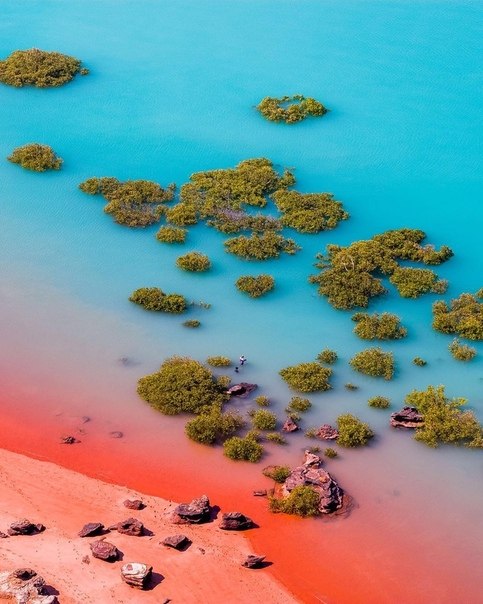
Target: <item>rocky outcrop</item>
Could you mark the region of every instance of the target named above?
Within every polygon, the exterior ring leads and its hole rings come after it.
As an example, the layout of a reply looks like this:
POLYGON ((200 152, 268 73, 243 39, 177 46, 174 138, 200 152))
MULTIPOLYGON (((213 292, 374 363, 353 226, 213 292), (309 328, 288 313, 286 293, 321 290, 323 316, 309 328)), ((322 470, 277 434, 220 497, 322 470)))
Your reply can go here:
POLYGON ((102 539, 90 543, 90 547, 93 557, 106 561, 116 561, 119 556, 119 552, 115 545, 102 539))
POLYGON ((128 518, 127 520, 117 523, 109 527, 109 530, 117 530, 119 533, 131 536, 142 536, 144 532, 144 526, 142 522, 137 519, 133 518, 128 518))
POLYGON ((92 522, 84 525, 82 529, 79 531, 78 536, 81 537, 89 537, 101 535, 104 530, 104 525, 101 523, 92 522))
POLYGON ((121 567, 121 578, 130 586, 140 589, 145 589, 149 583, 152 573, 152 567, 142 563, 133 562, 125 564, 121 567))
POLYGON ((253 521, 250 518, 239 512, 231 512, 229 513, 224 513, 220 522, 219 528, 223 530, 244 530, 252 528, 254 525, 253 521))
POLYGON ((242 565, 243 566, 247 568, 253 569, 260 568, 264 565, 265 556, 260 556, 252 554, 251 554, 246 557, 246 558, 242 565))
POLYGON ((178 535, 169 536, 165 538, 161 543, 166 546, 171 547, 180 551, 184 550, 191 544, 191 540, 186 536, 182 534, 176 534, 178 535))
POLYGON ((292 418, 288 417, 285 422, 282 428, 283 433, 284 432, 291 433, 297 431, 299 428, 295 421, 292 418))
POLYGON ((145 508, 146 507, 144 503, 140 500, 130 500, 128 499, 123 502, 123 505, 127 508, 135 510, 141 510, 145 508))
POLYGON ((247 396, 257 388, 257 384, 245 383, 244 382, 234 385, 227 390, 227 392, 230 396, 245 397, 247 396))
POLYGON ((209 499, 205 494, 199 498, 192 500, 191 503, 181 503, 174 509, 172 517, 172 522, 179 524, 190 524, 194 523, 197 524, 209 521, 210 520, 211 510, 209 499))
POLYGON ((423 415, 419 413, 415 407, 405 406, 399 411, 392 413, 390 417, 390 425, 394 427, 399 428, 399 427, 412 429, 422 427, 424 424, 424 419, 423 415))
POLYGON ((35 524, 26 519, 23 519, 16 522, 12 523, 7 531, 9 536, 26 535, 32 535, 37 534, 45 530, 45 526, 42 524, 35 524))
POLYGON ((8 572, 0 572, 0 600, 4 600, 18 604, 56 604, 58 601, 55 595, 45 595, 45 580, 33 570, 28 568, 23 568, 8 572))
POLYGON ((334 440, 338 438, 339 432, 335 428, 328 424, 324 424, 318 429, 316 433, 316 437, 326 440, 334 440))
POLYGON ((343 504, 343 491, 329 473, 321 467, 322 461, 320 457, 306 450, 304 464, 292 470, 291 473, 282 485, 282 497, 288 497, 293 489, 300 486, 311 486, 319 495, 319 512, 322 514, 329 514, 341 508, 343 504))

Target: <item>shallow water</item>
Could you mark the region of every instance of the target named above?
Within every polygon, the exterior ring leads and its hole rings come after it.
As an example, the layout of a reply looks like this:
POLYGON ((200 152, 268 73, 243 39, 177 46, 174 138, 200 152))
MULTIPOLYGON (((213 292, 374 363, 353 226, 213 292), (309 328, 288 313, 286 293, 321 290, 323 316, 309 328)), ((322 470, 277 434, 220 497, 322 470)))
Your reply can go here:
MULTIPOLYGON (((466 365, 453 361, 446 348, 451 339, 430 330, 432 295, 410 302, 391 293, 373 304, 373 310, 398 312, 409 331, 408 339, 382 346, 395 352, 398 378, 389 383, 359 376, 349 369, 347 359, 366 345, 353 335, 350 314, 333 310, 307 282, 316 253, 332 242, 343 244, 403 225, 426 230, 430 243, 451 245, 456 256, 436 271, 450 282, 447 298, 481 287, 481 180, 479 171, 481 125, 478 60, 481 3, 468 2, 220 1, 192 2, 6 2, 0 8, 0 56, 32 45, 82 57, 92 74, 55 91, 0 88, 0 156, 7 156, 14 146, 33 141, 48 143, 66 160, 62 172, 32 175, 5 161, 0 166, 2 345, 0 355, 5 419, 0 444, 59 460, 82 470, 175 498, 194 496, 204 486, 228 505, 245 497, 244 506, 265 521, 254 542, 274 557, 274 571, 307 602, 477 602, 482 579, 479 561, 483 553, 482 462, 479 452, 449 449, 429 450, 387 427, 388 412, 368 409, 366 399, 377 394, 389 395, 397 406, 409 390, 444 383, 450 396, 465 396, 483 418, 481 357, 466 365), (314 406, 305 418, 305 426, 334 421, 339 413, 350 410, 371 424, 379 437, 368 450, 345 452, 327 465, 358 505, 349 518, 326 524, 268 517, 263 504, 246 495, 260 480, 258 468, 227 462, 215 451, 185 441, 180 420, 158 416, 135 397, 136 378, 155 369, 168 354, 186 354, 202 360, 212 354, 247 355, 241 377, 258 383, 281 413, 291 395, 277 374, 281 366, 312 359, 326 345, 339 351, 331 392, 311 397, 314 406), (154 238, 155 228, 136 232, 116 225, 102 211, 102 201, 81 194, 76 185, 89 176, 102 175, 183 183, 193 171, 232 166, 245 158, 267 156, 280 166, 295 166, 300 191, 332 191, 352 215, 334 231, 315 236, 294 236, 304 249, 298 255, 264 263, 248 263, 223 253, 222 236, 201 226, 191 229, 185 247, 162 246, 154 238), (316 96, 332 110, 325 118, 287 127, 264 122, 252 108, 264 95, 299 93, 316 96), (210 310, 193 308, 188 316, 203 321, 199 331, 181 328, 183 318, 151 315, 127 302, 132 289, 150 284, 213 304, 210 310), (271 272, 277 281, 275 292, 255 302, 240 295, 232 284, 241 273, 271 272), (201 249, 212 257, 214 270, 205 275, 184 274, 173 265, 180 250, 201 249), (76 430, 83 415, 91 416, 80 449, 58 447, 58 434, 76 430), (426 368, 413 367, 410 360, 418 354, 429 362, 426 368), (109 439, 110 430, 123 430, 125 439, 109 439), (342 388, 350 380, 361 387, 353 393, 342 388), (294 548, 281 554, 279 544, 288 540, 294 548), (415 578, 411 585, 399 578, 408 572, 415 578), (118 361, 122 356, 133 361, 127 367, 118 361), (200 487, 189 482, 195 470, 200 487)), ((296 461, 307 441, 297 435, 289 448, 269 448, 267 462, 296 461)))

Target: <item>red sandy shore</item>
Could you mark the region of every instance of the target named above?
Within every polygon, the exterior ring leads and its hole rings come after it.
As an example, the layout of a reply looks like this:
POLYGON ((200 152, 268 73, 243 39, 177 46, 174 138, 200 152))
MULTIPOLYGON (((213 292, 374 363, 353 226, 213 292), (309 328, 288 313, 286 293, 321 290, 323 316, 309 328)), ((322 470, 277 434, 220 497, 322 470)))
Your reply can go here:
MULTIPOLYGON (((479 602, 479 587, 462 580, 460 585, 448 586, 443 564, 444 550, 435 542, 435 560, 429 560, 415 547, 410 525, 401 527, 401 531, 394 535, 381 535, 370 526, 354 528, 351 517, 331 520, 304 520, 268 512, 266 500, 252 496, 252 489, 269 486, 263 479, 254 481, 254 472, 246 473, 246 464, 233 464, 209 448, 197 447, 194 453, 180 433, 162 435, 153 442, 148 435, 132 433, 118 440, 96 431, 94 422, 80 427, 88 430, 78 445, 60 445, 60 436, 72 432, 75 426, 71 418, 53 417, 47 399, 40 404, 38 392, 35 396, 36 407, 29 406, 29 417, 25 418, 25 408, 14 389, 5 388, 2 394, 3 400, 0 427, 0 447, 49 461, 110 483, 125 485, 140 492, 178 501, 187 501, 204 493, 225 511, 240 511, 252 517, 260 527, 247 535, 255 552, 266 555, 273 565, 267 570, 283 583, 301 602, 335 604, 427 604, 434 602, 449 604, 457 601, 473 604, 479 602)), ((209 601, 215 604, 231 600, 215 594, 209 601)), ((255 602, 254 598, 239 601, 255 602)))

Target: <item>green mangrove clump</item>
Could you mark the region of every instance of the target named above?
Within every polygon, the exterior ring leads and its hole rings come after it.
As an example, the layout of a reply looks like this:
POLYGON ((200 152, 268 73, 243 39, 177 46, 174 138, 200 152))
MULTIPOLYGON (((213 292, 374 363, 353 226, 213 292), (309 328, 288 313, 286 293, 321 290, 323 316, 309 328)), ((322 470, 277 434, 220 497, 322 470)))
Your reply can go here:
POLYGON ((237 460, 248 461, 254 463, 258 462, 262 457, 264 450, 262 446, 253 435, 248 434, 244 437, 234 436, 226 440, 223 445, 224 455, 233 460, 237 460))
POLYGON ((177 258, 176 265, 183 270, 193 272, 203 272, 209 270, 211 266, 210 260, 208 256, 199 252, 190 252, 177 258))
POLYGON ((284 513, 304 517, 317 516, 319 513, 320 496, 313 487, 301 485, 294 488, 286 498, 280 499, 272 497, 269 500, 270 511, 277 513, 284 513))
POLYGON ((231 366, 231 359, 225 356, 211 356, 207 358, 207 364, 208 364, 215 367, 227 367, 231 366))
POLYGON ((275 444, 283 445, 288 443, 287 442, 284 436, 278 432, 268 432, 265 436, 266 440, 275 444))
POLYGON ((273 194, 273 198, 277 207, 282 214, 281 221, 284 226, 292 228, 303 233, 316 233, 327 230, 334 229, 340 221, 345 220, 349 217, 349 214, 343 210, 341 202, 334 200, 333 195, 328 193, 315 193, 303 194, 297 191, 280 189, 273 194))
POLYGON ((258 409, 253 413, 252 418, 252 422, 253 426, 256 430, 267 431, 276 429, 277 419, 276 415, 272 412, 265 409, 258 409))
POLYGON ((418 356, 417 356, 413 358, 413 364, 420 367, 427 365, 427 361, 418 356))
POLYGON ((252 215, 240 210, 222 210, 216 212, 207 222, 208 225, 225 234, 234 234, 243 231, 252 231, 260 233, 267 231, 278 231, 282 230, 283 226, 280 220, 273 216, 260 214, 252 215))
POLYGON ((310 116, 319 117, 324 115, 329 111, 321 103, 313 98, 297 94, 292 96, 274 97, 264 97, 257 106, 257 109, 266 120, 277 122, 284 122, 288 124, 299 122, 310 116))
POLYGON ((367 423, 364 423, 352 414, 342 414, 337 419, 337 425, 339 433, 337 440, 337 444, 344 447, 354 447, 365 446, 374 435, 372 430, 367 423))
POLYGON ((270 231, 260 234, 255 233, 247 237, 243 235, 233 238, 227 239, 224 243, 225 247, 228 252, 246 259, 266 260, 272 258, 277 258, 284 252, 290 255, 295 254, 300 248, 293 239, 286 238, 279 234, 272 231, 270 231))
POLYGON ((153 311, 179 314, 185 312, 187 305, 186 299, 181 294, 165 294, 160 288, 154 287, 148 287, 135 290, 129 298, 130 301, 139 305, 148 310, 153 311))
POLYGON ((15 149, 7 159, 11 162, 17 164, 26 169, 38 172, 43 172, 49 170, 59 170, 63 162, 61 158, 56 155, 54 151, 50 146, 36 143, 31 143, 15 149))
POLYGON ((433 321, 432 325, 435 330, 448 334, 454 334, 472 340, 483 340, 483 300, 483 289, 475 294, 463 293, 458 298, 454 299, 448 304, 444 301, 436 301, 433 305, 433 321))
POLYGON ((259 395, 261 396, 258 396, 254 399, 256 404, 261 407, 266 407, 270 406, 270 401, 268 397, 263 395, 259 395))
POLYGON ((34 48, 26 50, 16 50, 5 59, 0 61, 0 82, 14 87, 33 86, 41 88, 56 87, 63 85, 71 81, 77 73, 83 72, 82 76, 89 72, 86 68, 81 68, 81 61, 73 57, 56 52, 50 52, 34 48))
POLYGON ((371 407, 381 409, 385 409, 389 407, 390 405, 390 399, 386 397, 382 396, 377 396, 370 398, 368 401, 368 405, 371 407))
POLYGON ((271 465, 273 466, 268 466, 262 470, 262 474, 266 477, 280 484, 284 483, 286 479, 291 475, 291 469, 287 466, 271 465))
POLYGON ((406 403, 417 408, 424 418, 424 425, 416 429, 415 439, 431 447, 436 447, 440 444, 459 444, 470 447, 483 448, 483 427, 478 421, 473 412, 469 411, 462 411, 461 407, 465 405, 467 400, 463 398, 447 399, 444 386, 430 386, 424 391, 413 391, 406 396, 406 403))
POLYGON ((285 411, 290 414, 290 413, 294 412, 302 413, 308 411, 312 405, 309 399, 304 398, 296 396, 291 398, 291 399, 285 411))
POLYGON ((174 356, 165 360, 157 372, 140 378, 137 389, 138 395, 156 409, 167 415, 173 415, 181 413, 198 413, 216 406, 220 407, 228 398, 226 391, 215 379, 211 371, 197 361, 187 357, 174 356))
POLYGON ((173 226, 169 225, 163 225, 159 230, 156 235, 156 239, 160 242, 165 243, 184 243, 186 239, 187 230, 186 229, 173 226))
POLYGON ((332 388, 328 381, 332 373, 332 369, 321 366, 318 362, 307 362, 285 368, 279 371, 282 378, 294 389, 303 392, 324 391, 332 388))
POLYGON ((336 458, 338 455, 337 451, 334 449, 330 447, 324 449, 324 455, 328 458, 336 458))
POLYGON ((361 312, 353 314, 352 319, 356 324, 354 332, 359 338, 367 340, 387 340, 404 338, 407 334, 407 329, 401 326, 399 317, 393 314, 385 312, 380 315, 376 313, 372 315, 361 312))
POLYGON ((211 445, 218 441, 222 441, 232 436, 245 425, 243 418, 236 412, 232 411, 224 413, 216 405, 207 411, 201 413, 191 420, 188 421, 185 426, 185 431, 188 437, 192 440, 199 443, 211 445))
POLYGON ((323 350, 317 355, 317 360, 322 363, 330 364, 334 364, 337 360, 338 356, 336 352, 330 349, 327 348, 323 350))
POLYGON ((435 272, 429 269, 425 269, 406 267, 398 267, 390 276, 389 281, 396 286, 400 295, 405 298, 416 298, 426 293, 444 293, 447 288, 447 281, 443 280, 439 280, 435 272))
POLYGON ((199 320, 195 320, 191 319, 192 320, 188 320, 184 321, 182 325, 185 327, 190 328, 196 328, 200 327, 201 323, 199 320))
POLYGON ((358 386, 354 384, 349 382, 349 383, 344 384, 344 386, 347 390, 352 391, 354 391, 358 389, 359 388, 358 386))
POLYGON ((248 275, 239 277, 236 282, 237 289, 247 294, 254 299, 262 296, 272 290, 275 285, 275 280, 271 275, 265 274, 261 274, 256 276, 250 276, 248 275))
POLYGON ((457 360, 466 362, 472 360, 476 355, 476 349, 466 344, 461 343, 458 338, 455 338, 450 344, 448 348, 453 357, 457 360))
MULTIPOLYGON (((398 262, 404 260, 423 263, 429 265, 437 265, 449 259, 454 254, 449 247, 443 245, 438 252, 431 246, 423 246, 422 242, 426 236, 424 232, 416 229, 398 229, 379 234, 368 240, 357 241, 345 247, 337 245, 328 245, 326 255, 318 254, 316 266, 321 272, 317 275, 311 276, 309 280, 318 286, 319 294, 327 297, 330 304, 338 309, 350 309, 356 307, 367 307, 371 298, 380 296, 387 291, 382 282, 382 276, 392 276, 400 268, 398 262)), ((398 272, 395 279, 405 294, 411 290, 404 289, 402 283, 409 287, 408 283, 429 278, 426 273, 416 279, 414 273, 398 272)), ((432 292, 438 289, 445 284, 430 276, 432 292)))
POLYGON ((384 377, 384 379, 388 380, 392 379, 394 372, 394 359, 393 354, 389 352, 385 352, 381 349, 377 347, 373 347, 364 350, 358 353, 350 360, 350 364, 354 370, 369 376, 376 377, 384 377))

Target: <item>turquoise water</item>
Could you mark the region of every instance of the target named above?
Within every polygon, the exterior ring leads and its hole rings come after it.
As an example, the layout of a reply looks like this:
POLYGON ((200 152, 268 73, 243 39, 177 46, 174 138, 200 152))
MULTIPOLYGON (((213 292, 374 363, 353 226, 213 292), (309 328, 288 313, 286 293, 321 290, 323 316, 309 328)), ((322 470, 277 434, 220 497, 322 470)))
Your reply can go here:
MULTIPOLYGON (((312 359, 326 345, 339 353, 331 392, 312 397, 314 404, 305 425, 334 420, 341 411, 353 411, 372 424, 380 436, 372 452, 350 453, 337 471, 364 502, 360 465, 369 456, 374 477, 378 471, 382 486, 391 483, 384 459, 398 472, 406 462, 418 468, 418 478, 400 473, 399 483, 410 502, 424 479, 431 488, 443 489, 434 476, 450 467, 469 496, 461 502, 455 488, 435 523, 447 522, 453 503, 480 528, 481 514, 474 509, 474 500, 482 495, 480 455, 472 451, 429 451, 387 430, 388 414, 366 408, 368 396, 388 394, 398 406, 409 390, 443 382, 451 396, 465 396, 483 419, 483 351, 470 365, 453 362, 446 348, 451 339, 430 330, 432 295, 410 302, 391 293, 372 304, 372 310, 397 312, 410 332, 406 340, 382 346, 395 352, 398 378, 388 384, 352 373, 346 361, 365 345, 353 335, 350 314, 333 310, 307 281, 316 255, 328 243, 346 244, 390 228, 409 227, 425 229, 430 243, 450 245, 456 256, 436 270, 451 283, 446 298, 482 287, 481 227, 481 72, 479 68, 481 2, 341 1, 148 1, 18 2, 3 0, 0 9, 0 56, 31 46, 77 55, 92 73, 58 90, 0 89, 0 157, 6 157, 15 146, 34 141, 50 144, 66 162, 59 174, 30 174, 7 162, 0 162, 1 288, 4 312, 0 319, 4 348, 0 359, 8 371, 31 375, 33 357, 47 375, 76 375, 86 392, 110 393, 127 415, 141 405, 133 394, 136 377, 154 369, 168 354, 187 354, 202 359, 211 354, 247 355, 249 362, 242 376, 259 383, 281 412, 291 395, 276 373, 285 365, 312 359), (300 191, 332 191, 352 216, 335 230, 315 236, 292 235, 304 249, 297 255, 263 263, 248 263, 223 253, 223 236, 202 226, 190 230, 187 244, 180 248, 160 245, 153 237, 157 229, 131 230, 116 225, 102 211, 102 200, 82 195, 76 185, 89 176, 154 179, 162 184, 185 182, 194 171, 232 166, 244 159, 263 156, 295 170, 300 191), (148 314, 126 301, 132 290, 150 284, 213 304, 211 310, 193 309, 187 318, 199 318, 203 324, 199 330, 184 330, 181 318, 148 314), (289 127, 264 122, 252 107, 264 96, 295 93, 317 97, 332 110, 326 117, 289 127), (239 274, 269 272, 277 279, 276 291, 255 302, 238 294, 233 284, 239 274), (185 275, 173 265, 178 254, 191 249, 203 250, 213 259, 213 270, 207 275, 185 275), (127 370, 116 365, 117 357, 127 356, 137 363, 127 370), (410 360, 418 354, 429 362, 425 369, 413 367, 410 360), (358 392, 345 392, 343 384, 350 381, 360 385, 358 392)), ((473 530, 465 551, 480 552, 478 530, 473 530)), ((285 456, 299 456, 300 438, 285 456)), ((157 418, 159 430, 167 430, 171 420, 157 418)), ((430 509, 422 514, 431 523, 430 509)))

